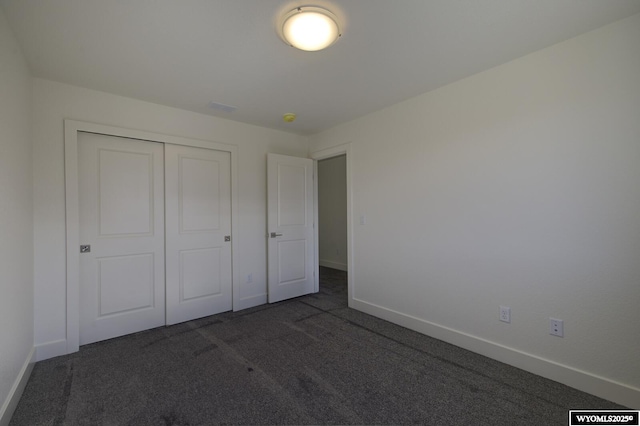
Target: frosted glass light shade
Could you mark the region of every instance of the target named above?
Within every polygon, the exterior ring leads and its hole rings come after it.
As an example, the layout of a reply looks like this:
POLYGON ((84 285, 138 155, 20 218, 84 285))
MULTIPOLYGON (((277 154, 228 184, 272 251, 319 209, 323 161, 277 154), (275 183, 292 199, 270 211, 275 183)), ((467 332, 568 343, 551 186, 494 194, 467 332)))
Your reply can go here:
POLYGON ((280 35, 285 42, 290 45, 299 49, 307 51, 316 51, 324 49, 333 44, 340 36, 340 30, 336 16, 329 11, 318 7, 307 6, 296 8, 285 15, 280 30, 280 35))

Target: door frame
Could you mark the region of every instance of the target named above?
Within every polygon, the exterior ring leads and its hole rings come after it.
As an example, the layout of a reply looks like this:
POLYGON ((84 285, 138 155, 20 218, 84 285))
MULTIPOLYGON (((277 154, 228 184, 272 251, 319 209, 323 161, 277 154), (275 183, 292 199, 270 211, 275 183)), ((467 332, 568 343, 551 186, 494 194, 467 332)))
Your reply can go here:
POLYGON ((318 213, 318 161, 343 155, 345 154, 346 170, 347 216, 347 268, 348 306, 352 307, 353 300, 355 296, 354 282, 355 283, 353 236, 353 213, 352 186, 351 143, 346 143, 315 151, 310 153, 310 158, 314 160, 314 222, 316 225, 314 229, 315 247, 314 253, 315 281, 315 292, 319 291, 319 236, 318 213))
POLYGON ((237 256, 238 245, 234 243, 238 235, 238 146, 218 142, 192 139, 140 130, 122 128, 94 123, 64 119, 65 192, 66 228, 66 353, 78 352, 79 348, 80 321, 79 316, 79 292, 80 280, 79 276, 80 256, 79 247, 80 243, 78 156, 78 133, 82 132, 147 141, 202 148, 229 152, 231 159, 231 187, 232 287, 233 311, 244 309, 240 297, 238 255, 237 256))

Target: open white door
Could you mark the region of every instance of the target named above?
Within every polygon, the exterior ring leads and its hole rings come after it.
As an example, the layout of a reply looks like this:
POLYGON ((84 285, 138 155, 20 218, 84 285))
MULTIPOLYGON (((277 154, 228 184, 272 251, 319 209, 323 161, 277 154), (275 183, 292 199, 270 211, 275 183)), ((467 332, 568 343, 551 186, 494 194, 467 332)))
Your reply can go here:
POLYGON ((268 302, 272 303, 314 292, 314 210, 313 160, 309 159, 273 154, 267 154, 268 208, 267 220, 268 232, 268 302))

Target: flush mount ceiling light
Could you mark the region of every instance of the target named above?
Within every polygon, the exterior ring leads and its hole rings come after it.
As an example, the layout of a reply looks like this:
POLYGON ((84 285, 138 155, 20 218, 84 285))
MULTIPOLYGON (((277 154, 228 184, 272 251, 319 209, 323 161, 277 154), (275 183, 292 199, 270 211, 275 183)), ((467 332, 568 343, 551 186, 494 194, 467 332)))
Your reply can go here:
POLYGON ((331 12, 323 8, 312 6, 304 6, 293 9, 283 16, 278 27, 279 34, 285 43, 301 50, 310 51, 316 51, 324 49, 332 45, 341 36, 341 32, 337 17, 331 12))

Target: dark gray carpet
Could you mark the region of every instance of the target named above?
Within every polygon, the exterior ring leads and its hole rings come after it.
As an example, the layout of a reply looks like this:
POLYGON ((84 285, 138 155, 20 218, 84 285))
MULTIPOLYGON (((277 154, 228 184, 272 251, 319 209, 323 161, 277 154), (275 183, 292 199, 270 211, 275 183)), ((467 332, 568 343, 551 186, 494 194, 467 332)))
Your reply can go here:
POLYGON ((356 311, 347 308, 346 273, 322 268, 321 293, 234 313, 226 313, 169 327, 155 329, 82 347, 81 352, 37 363, 10 425, 153 425, 286 424, 410 424, 433 425, 567 425, 568 409, 585 408, 615 409, 620 406, 356 311))

